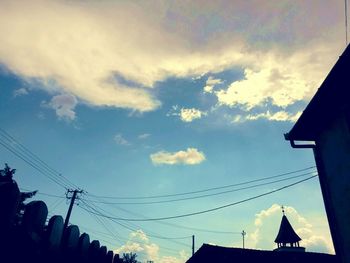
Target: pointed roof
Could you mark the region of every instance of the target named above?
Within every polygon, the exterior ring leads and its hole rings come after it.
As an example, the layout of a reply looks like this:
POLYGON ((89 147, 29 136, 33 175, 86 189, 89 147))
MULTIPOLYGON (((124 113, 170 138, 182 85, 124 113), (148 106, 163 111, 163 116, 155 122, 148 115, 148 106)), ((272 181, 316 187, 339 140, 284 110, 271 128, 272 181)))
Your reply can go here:
POLYGON ((350 45, 345 50, 329 73, 312 99, 289 133, 285 134, 285 139, 291 141, 313 141, 317 139, 319 135, 329 124, 335 118, 345 110, 349 110, 349 101, 350 91, 349 86, 350 80, 349 76, 350 60, 350 45))
POLYGON ((295 232, 293 228, 285 215, 283 215, 281 222, 279 231, 275 240, 275 243, 294 243, 300 241, 301 239, 295 232))

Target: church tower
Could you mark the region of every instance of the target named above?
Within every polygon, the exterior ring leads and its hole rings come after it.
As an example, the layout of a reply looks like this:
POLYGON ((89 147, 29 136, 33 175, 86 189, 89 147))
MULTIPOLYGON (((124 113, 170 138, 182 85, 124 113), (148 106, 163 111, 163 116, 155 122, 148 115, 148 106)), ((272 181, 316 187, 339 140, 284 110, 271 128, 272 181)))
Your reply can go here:
POLYGON ((275 240, 275 243, 277 243, 277 248, 273 251, 288 251, 301 252, 305 252, 305 248, 304 247, 300 247, 299 242, 301 239, 295 232, 293 228, 287 218, 285 214, 284 208, 282 205, 282 212, 283 214, 280 226, 279 231, 275 240))

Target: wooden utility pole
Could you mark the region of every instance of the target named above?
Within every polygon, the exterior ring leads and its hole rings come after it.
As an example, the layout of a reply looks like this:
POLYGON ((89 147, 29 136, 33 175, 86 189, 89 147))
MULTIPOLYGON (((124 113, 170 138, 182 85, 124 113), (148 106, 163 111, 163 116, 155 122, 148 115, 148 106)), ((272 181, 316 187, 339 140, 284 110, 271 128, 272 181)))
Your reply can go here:
POLYGON ((195 249, 195 235, 192 235, 192 257, 194 255, 195 249))
POLYGON ((68 226, 69 221, 71 214, 74 203, 77 197, 77 194, 79 194, 83 193, 83 190, 72 190, 68 189, 66 194, 66 198, 69 199, 71 199, 70 205, 65 219, 64 226, 63 230, 65 231, 68 226), (73 193, 72 197, 67 196, 71 193, 73 193))
POLYGON ((243 242, 243 250, 245 247, 245 238, 246 232, 244 230, 240 233, 242 234, 243 242))

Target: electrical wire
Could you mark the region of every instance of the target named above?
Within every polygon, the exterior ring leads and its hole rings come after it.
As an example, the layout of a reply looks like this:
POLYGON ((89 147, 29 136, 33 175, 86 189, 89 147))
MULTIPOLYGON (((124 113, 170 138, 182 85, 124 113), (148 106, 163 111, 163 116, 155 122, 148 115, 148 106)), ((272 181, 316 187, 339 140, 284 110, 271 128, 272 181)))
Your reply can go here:
MULTIPOLYGON (((46 196, 55 198, 59 198, 66 199, 66 198, 65 196, 61 196, 52 194, 44 193, 39 191, 35 194, 46 196)), ((27 191, 34 191, 26 188, 25 188, 19 188, 20 190, 27 191)))
POLYGON ((7 145, 0 139, 0 144, 19 158, 28 164, 43 175, 48 178, 52 181, 54 182, 65 189, 67 189, 67 186, 53 177, 44 172, 42 169, 35 164, 33 163, 24 156, 21 154, 12 149, 11 147, 7 145))
MULTIPOLYGON (((174 253, 178 253, 178 251, 177 250, 162 246, 158 246, 161 248, 165 250, 166 250, 170 251, 174 253)), ((131 229, 122 224, 118 224, 133 232, 134 232, 138 231, 134 229, 131 229)), ((119 242, 121 239, 121 243, 123 243, 123 239, 125 243, 126 242, 129 240, 125 238, 118 237, 119 242)), ((116 236, 109 230, 108 230, 105 228, 110 234, 113 238, 114 237, 116 236)), ((142 241, 138 241, 138 242, 143 244, 147 244, 147 242, 140 240, 142 241)), ((89 214, 94 216, 97 217, 96 215, 89 213, 89 214)), ((147 236, 152 237, 151 235, 147 234, 147 236)), ((187 247, 190 245, 184 244, 187 247)))
POLYGON ((241 235, 241 232, 235 231, 226 231, 210 230, 198 228, 190 227, 177 224, 161 221, 157 221, 158 223, 166 225, 177 228, 191 230, 191 231, 202 232, 217 234, 226 234, 233 235, 231 234, 241 235))
MULTIPOLYGON (((165 237, 158 234, 152 233, 154 234, 149 234, 152 232, 148 231, 145 231, 147 232, 147 236, 159 239, 168 240, 173 242, 174 243, 186 246, 187 248, 187 244, 181 243, 183 242, 175 241, 175 240, 191 238, 193 236, 177 237, 165 237)), ((137 229, 135 228, 141 229, 141 227, 140 226, 132 227, 125 225, 126 222, 124 222, 124 224, 113 219, 109 219, 111 220, 117 224, 133 232, 137 231, 137 229)), ((103 210, 104 209, 98 208, 93 204, 90 204, 85 201, 81 201, 89 208, 87 209, 91 209, 96 212, 101 212, 97 209, 103 210)))
POLYGON ((148 218, 144 219, 132 218, 128 218, 112 217, 98 212, 92 211, 83 207, 81 208, 102 217, 123 221, 153 221, 166 220, 180 218, 198 215, 201 214, 207 213, 219 210, 232 206, 236 205, 249 201, 280 191, 301 183, 309 180, 318 176, 316 175, 304 179, 296 182, 279 188, 265 193, 248 198, 232 203, 213 208, 205 210, 190 213, 172 216, 168 216, 155 218, 148 218))
POLYGON ((306 176, 307 175, 314 174, 317 172, 308 172, 310 173, 305 173, 300 175, 288 177, 283 179, 276 180, 271 182, 263 183, 231 190, 224 191, 216 193, 201 195, 192 197, 188 197, 175 199, 156 201, 144 202, 116 202, 96 201, 92 201, 90 202, 98 203, 116 205, 145 205, 152 204, 169 203, 188 200, 192 200, 202 198, 220 195, 250 189, 262 186, 264 186, 281 182, 306 176))
POLYGON ((170 197, 200 193, 210 191, 238 186, 257 182, 265 180, 272 179, 285 176, 288 175, 305 171, 315 168, 317 166, 311 166, 309 167, 293 171, 280 174, 276 175, 248 181, 232 184, 221 186, 210 188, 194 191, 180 193, 170 194, 161 195, 145 196, 124 197, 110 196, 105 196, 97 195, 89 193, 88 194, 93 197, 97 197, 107 199, 148 199, 159 198, 170 197))
POLYGON ((0 136, 3 136, 0 139, 0 144, 4 146, 8 150, 24 161, 33 167, 33 164, 41 169, 41 173, 44 171, 48 177, 55 178, 55 182, 59 180, 61 184, 65 185, 65 188, 72 187, 79 188, 67 178, 57 171, 51 167, 39 157, 30 150, 6 131, 0 127, 0 136), (31 163, 29 164, 28 161, 31 163))

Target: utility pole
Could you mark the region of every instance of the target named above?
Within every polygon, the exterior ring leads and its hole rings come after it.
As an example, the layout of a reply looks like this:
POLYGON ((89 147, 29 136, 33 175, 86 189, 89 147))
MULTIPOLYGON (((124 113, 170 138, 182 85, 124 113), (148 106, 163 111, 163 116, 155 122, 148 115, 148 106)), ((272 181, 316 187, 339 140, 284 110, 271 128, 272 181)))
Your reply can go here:
POLYGON ((243 250, 245 247, 245 238, 246 232, 243 230, 241 233, 243 240, 243 250))
POLYGON ((195 249, 195 235, 192 235, 192 257, 194 255, 195 249))
POLYGON ((68 226, 69 221, 71 214, 74 203, 77 197, 77 194, 79 194, 83 193, 83 190, 74 190, 68 189, 66 194, 66 198, 69 199, 71 199, 70 205, 65 219, 63 231, 65 231, 68 226), (73 193, 72 197, 67 196, 71 193, 73 193))

